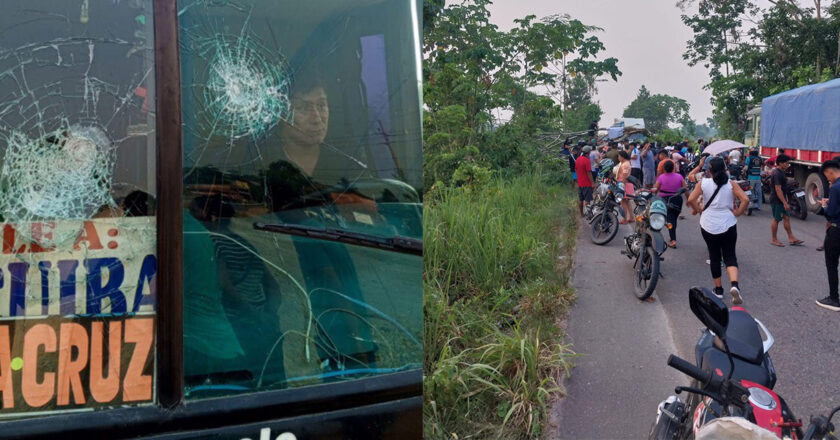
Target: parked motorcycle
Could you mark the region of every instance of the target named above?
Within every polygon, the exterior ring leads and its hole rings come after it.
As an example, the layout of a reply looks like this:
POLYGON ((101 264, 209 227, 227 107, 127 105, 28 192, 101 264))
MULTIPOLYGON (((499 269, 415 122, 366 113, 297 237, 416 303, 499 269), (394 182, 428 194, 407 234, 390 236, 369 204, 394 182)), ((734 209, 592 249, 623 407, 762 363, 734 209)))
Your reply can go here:
POLYGON ((691 193, 694 189, 697 183, 689 179, 689 172, 693 170, 699 166, 700 161, 703 156, 697 154, 694 159, 684 168, 685 171, 684 176, 686 183, 688 192, 691 193))
POLYGON ((742 307, 734 307, 730 310, 710 290, 694 286, 689 293, 690 308, 697 318, 706 326, 695 348, 696 365, 671 354, 668 359, 668 365, 693 378, 691 386, 674 388, 677 395, 684 391, 691 393, 685 403, 678 396, 670 396, 659 404, 655 421, 649 439, 684 439, 697 437, 712 420, 723 417, 739 417, 768 430, 780 437, 802 438, 801 421, 796 419, 784 400, 772 390, 776 382, 776 374, 768 352, 774 343, 773 336, 761 322, 751 316, 742 307))
MULTIPOLYGON (((788 177, 787 191, 786 195, 790 209, 790 216, 805 220, 808 214, 807 205, 805 199, 805 192, 794 179, 788 177)), ((770 197, 771 191, 775 191, 772 182, 772 173, 767 173, 762 179, 762 190, 765 200, 770 197)))
MULTIPOLYGON (((637 189, 632 198, 636 205, 634 212, 635 220, 633 233, 624 238, 626 249, 621 252, 635 261, 634 289, 636 295, 640 300, 644 300, 651 296, 661 275, 660 268, 660 262, 667 247, 661 231, 665 227, 671 227, 666 222, 667 206, 662 199, 646 189, 637 189)), ((628 182, 638 185, 638 180, 630 176, 628 182)), ((679 195, 684 194, 684 189, 679 191, 679 195)))
MULTIPOLYGON (((748 216, 752 214, 753 210, 757 208, 758 198, 757 194, 753 193, 749 180, 737 180, 736 182, 741 188, 745 193, 749 199, 749 203, 747 211, 748 216)), ((735 205, 736 210, 740 204, 740 200, 736 198, 735 205)))
POLYGON ((619 206, 624 197, 624 184, 614 180, 611 176, 612 160, 604 159, 599 163, 601 179, 594 192, 593 202, 588 205, 588 217, 585 211, 585 217, 590 221, 590 240, 597 245, 604 245, 610 242, 617 234, 619 227, 619 206))

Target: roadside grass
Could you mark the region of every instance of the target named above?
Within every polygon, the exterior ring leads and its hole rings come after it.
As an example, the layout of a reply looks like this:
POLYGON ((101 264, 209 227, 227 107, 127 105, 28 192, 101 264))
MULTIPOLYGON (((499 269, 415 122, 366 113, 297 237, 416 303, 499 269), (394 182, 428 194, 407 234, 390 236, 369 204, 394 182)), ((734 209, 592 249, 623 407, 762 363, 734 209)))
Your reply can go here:
POLYGON ((572 257, 576 234, 576 199, 569 184, 551 184, 539 171, 509 179, 494 178, 478 187, 434 189, 426 196, 424 218, 424 436, 428 439, 537 438, 545 421, 547 400, 551 394, 563 391, 558 379, 570 371, 574 354, 568 345, 562 344, 563 335, 557 327, 557 316, 575 300, 570 283, 572 257))

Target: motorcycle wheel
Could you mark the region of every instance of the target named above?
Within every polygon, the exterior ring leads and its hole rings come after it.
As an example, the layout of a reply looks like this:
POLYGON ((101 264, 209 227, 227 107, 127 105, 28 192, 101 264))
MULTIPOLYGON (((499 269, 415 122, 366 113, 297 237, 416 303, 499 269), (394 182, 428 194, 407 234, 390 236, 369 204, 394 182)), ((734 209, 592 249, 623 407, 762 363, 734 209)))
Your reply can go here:
POLYGON ((794 208, 792 205, 792 211, 794 211, 794 216, 802 220, 806 219, 808 214, 804 197, 797 197, 793 199, 793 203, 798 207, 794 208))
POLYGON ((636 264, 636 271, 634 277, 635 295, 641 300, 645 300, 651 296, 655 288, 658 281, 660 259, 653 247, 647 246, 642 254, 638 256, 636 264))
MULTIPOLYGON (((654 423, 648 438, 650 440, 679 440, 681 436, 682 427, 680 422, 671 419, 663 414, 654 423)), ((681 412, 676 410, 678 402, 671 402, 665 404, 663 409, 673 414, 681 412)))
POLYGON ((598 214, 591 222, 590 237, 592 242, 597 245, 604 245, 610 242, 617 234, 619 227, 618 219, 614 211, 598 214))

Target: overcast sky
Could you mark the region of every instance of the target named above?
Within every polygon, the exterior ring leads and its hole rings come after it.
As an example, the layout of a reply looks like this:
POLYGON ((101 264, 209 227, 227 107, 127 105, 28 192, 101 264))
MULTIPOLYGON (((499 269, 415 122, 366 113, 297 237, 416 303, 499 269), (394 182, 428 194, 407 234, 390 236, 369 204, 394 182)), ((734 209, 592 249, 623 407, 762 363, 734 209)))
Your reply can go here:
POLYGON ((509 30, 513 25, 513 20, 531 14, 541 17, 554 14, 567 14, 587 24, 605 29, 595 34, 604 44, 606 49, 599 58, 614 57, 619 60, 618 65, 623 74, 617 81, 599 82, 597 99, 604 111, 600 124, 603 128, 611 125, 614 118, 621 117, 624 109, 635 97, 643 84, 653 93, 666 94, 685 99, 691 106, 690 115, 699 125, 712 115, 711 93, 702 87, 709 82, 708 71, 701 65, 690 68, 682 57, 687 41, 692 38, 692 31, 680 21, 681 10, 675 6, 676 0, 494 0, 494 4, 490 6, 491 20, 503 30, 509 30))

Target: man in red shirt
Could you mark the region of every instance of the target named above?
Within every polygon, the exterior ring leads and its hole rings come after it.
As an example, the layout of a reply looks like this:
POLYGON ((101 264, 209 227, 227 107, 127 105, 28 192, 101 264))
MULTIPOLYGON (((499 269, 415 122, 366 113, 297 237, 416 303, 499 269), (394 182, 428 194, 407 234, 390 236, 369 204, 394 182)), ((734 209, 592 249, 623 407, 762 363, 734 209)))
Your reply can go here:
POLYGON ((588 156, 592 149, 592 147, 587 145, 583 147, 583 153, 575 160, 575 168, 577 176, 579 197, 579 210, 582 217, 583 215, 583 209, 585 205, 592 201, 593 197, 593 187, 594 177, 592 173, 592 166, 588 156))

